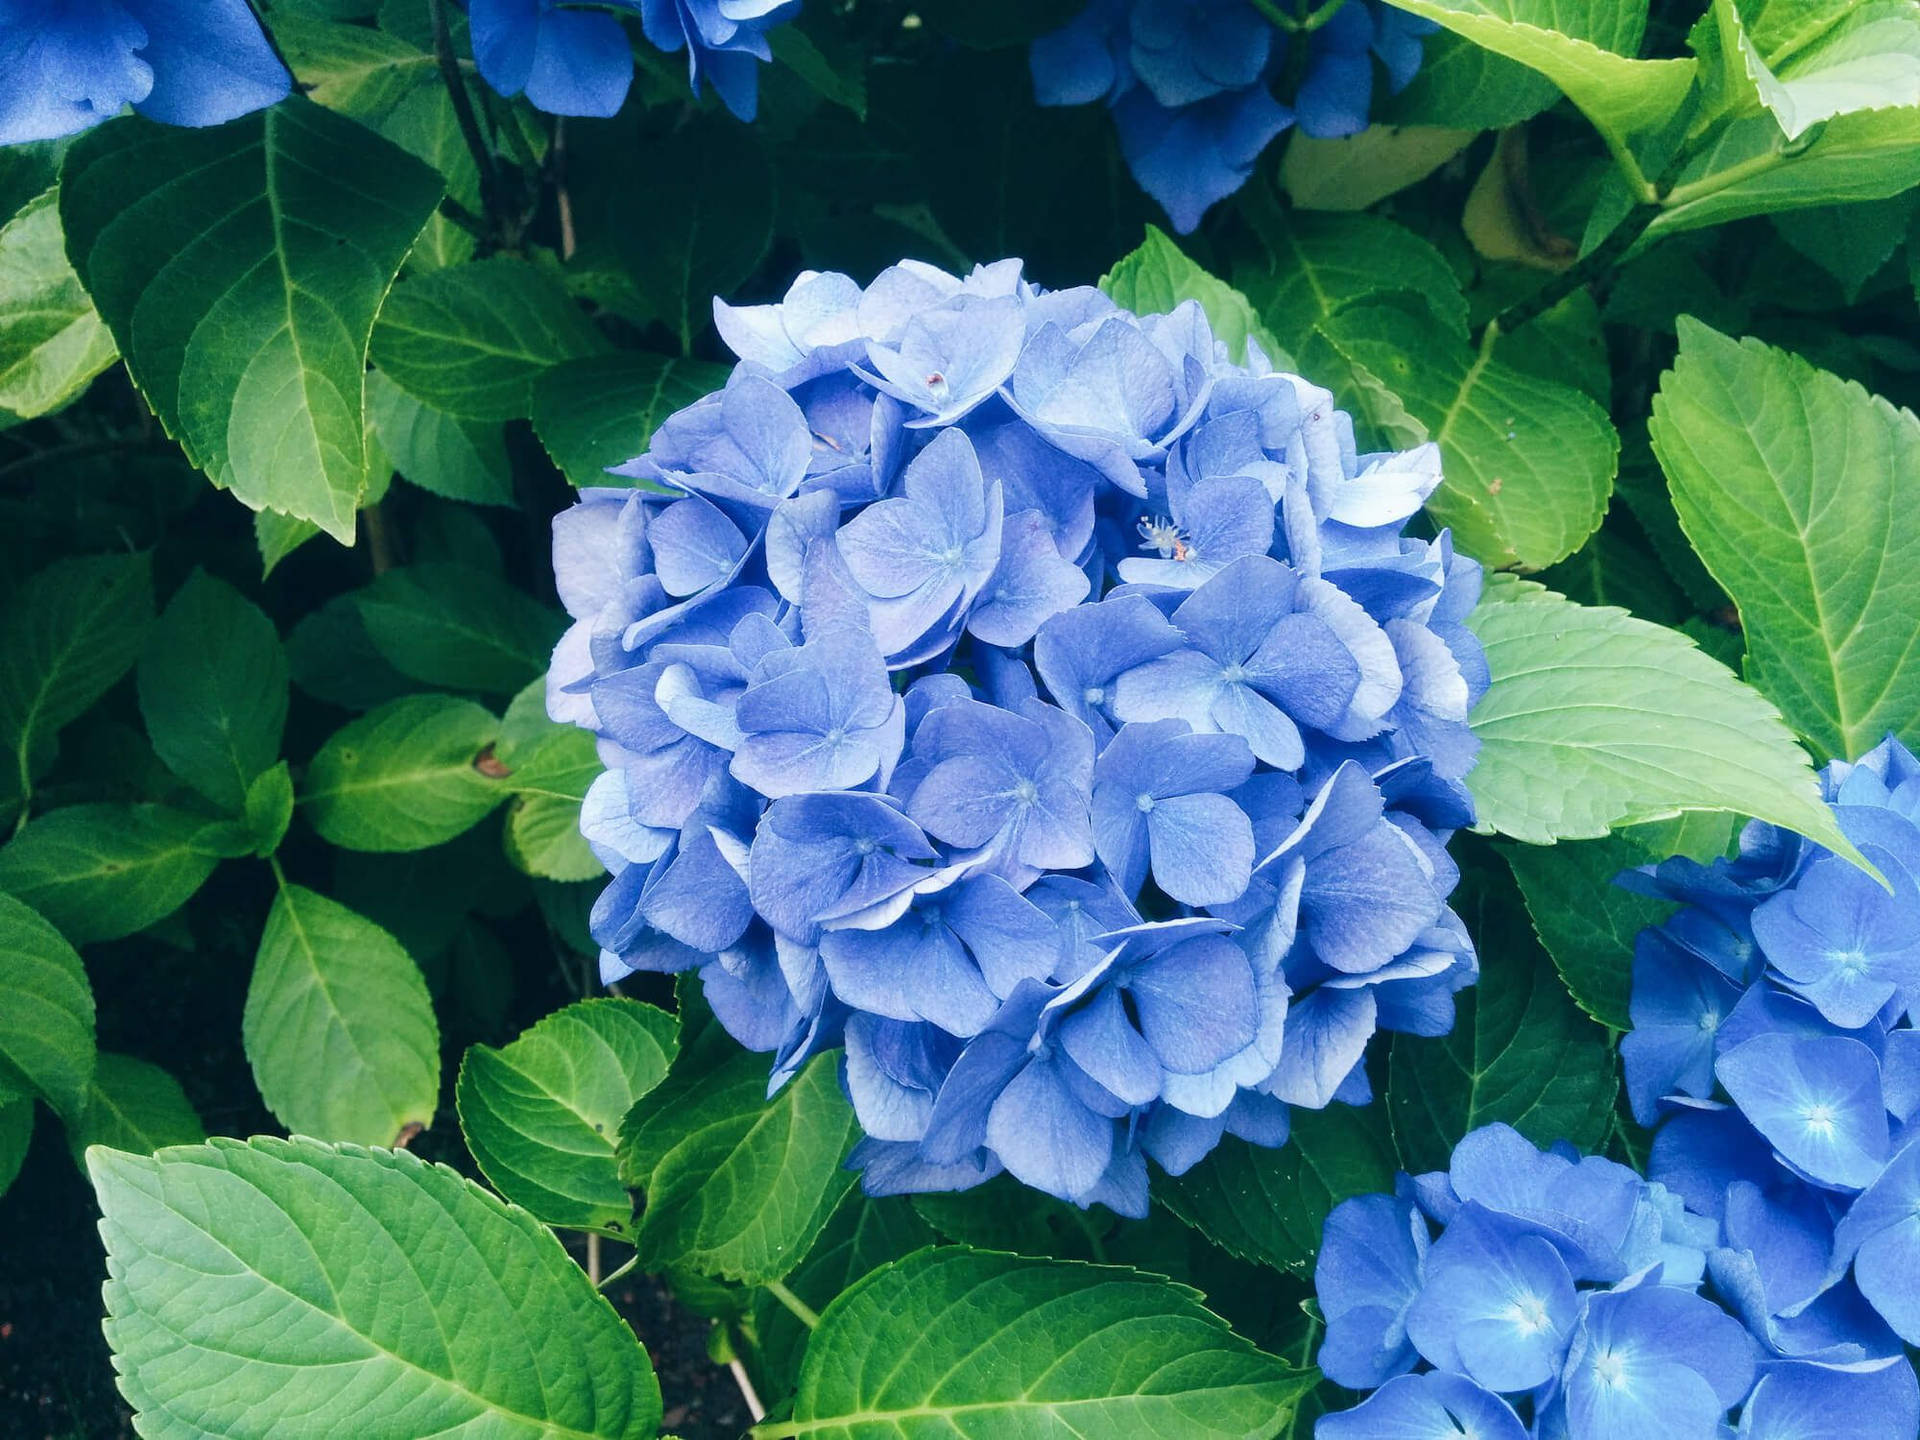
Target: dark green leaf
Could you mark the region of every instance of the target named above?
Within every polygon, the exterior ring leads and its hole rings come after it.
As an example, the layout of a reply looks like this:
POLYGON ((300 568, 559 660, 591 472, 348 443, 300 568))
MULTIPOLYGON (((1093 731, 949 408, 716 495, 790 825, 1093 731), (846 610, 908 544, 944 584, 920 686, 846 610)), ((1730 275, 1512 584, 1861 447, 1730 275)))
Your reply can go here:
POLYGON ((426 684, 454 689, 511 694, 544 672, 565 618, 483 568, 452 562, 423 562, 387 572, 357 596, 361 617, 375 648, 398 670, 426 684))
POLYGON ((249 787, 245 799, 245 821, 254 843, 254 854, 264 857, 275 852, 290 825, 295 802, 294 790, 287 762, 281 761, 260 773, 249 787))
POLYGON ((21 900, 0 891, 0 1069, 0 1098, 10 1110, 21 1092, 36 1093, 71 1124, 84 1113, 96 1062, 94 998, 80 958, 49 922, 21 900))
POLYGON ((106 1052, 100 1053, 88 1094, 86 1108, 68 1132, 68 1142, 76 1161, 84 1170, 86 1148, 97 1143, 119 1151, 147 1154, 168 1146, 200 1143, 207 1137, 199 1118, 176 1079, 161 1068, 130 1056, 106 1052))
POLYGON ((0 886, 37 909, 77 946, 134 934, 174 912, 196 892, 216 866, 222 846, 204 817, 162 805, 101 803, 67 806, 36 817, 0 851, 0 886))
POLYGON ((419 402, 377 371, 369 375, 368 388, 371 419, 381 443, 398 472, 415 485, 448 498, 477 504, 510 505, 514 503, 512 468, 500 423, 458 420, 419 402))
POLYGON ((15 1097, 0 1101, 0 1197, 5 1194, 23 1165, 31 1140, 35 1106, 31 1098, 15 1097))
POLYGON ((547 372, 535 385, 532 416, 536 432, 563 473, 576 487, 624 483, 604 472, 646 452, 654 428, 669 415, 723 386, 729 373, 727 367, 709 362, 671 358, 635 352, 570 362, 547 372))

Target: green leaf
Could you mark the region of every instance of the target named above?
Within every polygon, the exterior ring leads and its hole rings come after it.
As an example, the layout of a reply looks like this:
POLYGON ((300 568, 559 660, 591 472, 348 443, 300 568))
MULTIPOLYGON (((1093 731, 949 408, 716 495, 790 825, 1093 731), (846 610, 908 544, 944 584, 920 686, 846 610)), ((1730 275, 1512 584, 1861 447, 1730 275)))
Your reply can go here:
POLYGON ((295 804, 295 794, 287 762, 280 761, 257 776, 247 790, 244 807, 245 821, 254 842, 254 853, 263 858, 274 853, 283 839, 290 824, 295 804))
POLYGON ((729 368, 711 362, 671 358, 635 351, 570 362, 546 372, 534 386, 532 424, 555 463, 575 487, 625 483, 605 471, 645 453, 655 427, 669 415, 725 385, 729 368))
POLYGON ((953 1435, 998 1436, 1070 1434, 1093 1440, 1126 1440, 1139 1436, 1226 1437, 1266 1440, 1315 1378, 1255 1349, 1202 1306, 1198 1292, 1136 1271, 945 1248, 925 1250, 873 1272, 827 1307, 807 1347, 790 1420, 765 1427, 768 1437, 816 1436, 842 1440, 909 1440, 953 1435))
POLYGON ((162 1068, 130 1056, 102 1051, 93 1075, 84 1112, 68 1131, 68 1141, 76 1162, 84 1168, 86 1148, 97 1143, 118 1150, 148 1155, 167 1146, 199 1143, 207 1137, 199 1117, 176 1079, 162 1068))
POLYGON ((143 649, 153 618, 150 559, 146 554, 71 557, 55 561, 9 595, 0 624, 0 740, 10 752, 21 794, 30 793, 33 762, 58 730, 86 711, 130 669, 143 649))
POLYGON ((0 1197, 6 1193, 22 1167, 31 1142, 35 1105, 31 1098, 18 1097, 8 1100, 0 1100, 0 1197))
POLYGON ((292 1436, 482 1434, 508 1440, 649 1440, 661 1414, 658 1387, 641 1345, 544 1226, 452 1171, 405 1153, 261 1138, 249 1142, 221 1139, 144 1158, 97 1148, 87 1154, 109 1258, 106 1331, 122 1389, 144 1435, 161 1440, 217 1435, 239 1440, 292 1436))
POLYGON ((409 852, 444 843, 480 822, 508 792, 501 780, 481 770, 498 733, 498 721, 480 705, 445 695, 421 694, 398 699, 341 728, 326 742, 308 770, 302 804, 310 823, 329 842, 352 850, 409 852))
POLYGON ((410 279, 393 290, 373 335, 372 356, 381 371, 415 399, 450 416, 472 420, 500 421, 529 416, 533 383, 552 366, 610 348, 554 276, 522 260, 503 256, 449 268, 410 279))
POLYGON ((1734 341, 1689 318, 1681 320, 1679 356, 1656 395, 1650 432, 1683 527, 1699 555, 1739 607, 1749 653, 1745 673, 1825 755, 1853 759, 1891 732, 1920 744, 1920 656, 1913 641, 1913 617, 1920 608, 1920 511, 1910 502, 1920 482, 1920 420, 1865 390, 1756 340, 1734 341))
POLYGON ((1212 1153, 1180 1177, 1158 1181, 1158 1198, 1179 1218, 1235 1257, 1302 1277, 1310 1275, 1326 1216, 1335 1205, 1353 1195, 1392 1190, 1398 1162, 1382 1106, 1333 1106, 1321 1111, 1294 1108, 1291 1135, 1285 1147, 1269 1150, 1229 1136, 1212 1153))
POLYGON ((1316 328, 1344 309, 1371 298, 1393 295, 1415 296, 1462 342, 1467 336, 1468 306, 1454 270, 1433 245, 1410 229, 1378 215, 1283 211, 1259 190, 1243 200, 1243 209, 1265 248, 1265 263, 1236 269, 1234 278, 1282 345, 1297 356, 1309 343, 1316 328))
POLYGON ((1909 191, 1887 199, 1853 205, 1794 210, 1770 216, 1771 225, 1789 245, 1832 275, 1839 283, 1848 304, 1857 303, 1865 286, 1884 268, 1906 241, 1910 220, 1920 202, 1920 192, 1909 191))
POLYGON ((864 122, 867 117, 867 100, 865 76, 860 62, 848 55, 837 66, 797 24, 785 24, 770 32, 767 38, 775 61, 789 68, 822 98, 846 109, 864 122))
POLYGON ((21 1084, 40 1096, 70 1124, 84 1113, 96 1062, 94 997, 79 955, 48 921, 20 899, 0 891, 0 1099, 10 1096, 21 1084))
POLYGON ((1319 139, 1295 130, 1282 157, 1279 180, 1296 207, 1308 210, 1359 211, 1422 180, 1471 143, 1477 132, 1456 127, 1374 125, 1356 134, 1340 138, 1319 139))
POLYGON ((165 128, 130 119, 105 124, 74 142, 62 174, 61 211, 71 257, 154 412, 198 467, 254 510, 270 509, 314 522, 343 543, 352 541, 356 509, 367 484, 363 376, 374 319, 395 274, 443 192, 438 174, 354 123, 296 97, 259 114, 211 129, 165 128))
POLYGON ((439 1092, 439 1035, 426 986, 414 961, 388 932, 341 904, 296 885, 283 884, 266 921, 247 995, 242 1025, 243 1046, 267 1107, 291 1133, 388 1146, 432 1122, 439 1092))
POLYGON ((1696 65, 1692 59, 1634 60, 1647 19, 1647 0, 1601 0, 1570 6, 1555 0, 1387 0, 1398 8, 1427 19, 1495 53, 1530 67, 1552 81, 1580 109, 1616 150, 1624 149, 1627 137, 1663 126, 1679 108, 1693 82, 1696 65))
POLYGON ((1482 827, 1530 843, 1598 837, 1619 826, 1673 817, 1687 811, 1725 811, 1767 819, 1857 859, 1821 797, 1808 760, 1772 705, 1678 633, 1611 609, 1578 606, 1532 582, 1495 576, 1469 622, 1485 649, 1493 684, 1469 717, 1482 748, 1468 779, 1482 827))
POLYGON ((1374 98, 1374 122, 1399 126, 1446 125, 1475 130, 1508 128, 1529 119, 1559 99, 1559 89, 1540 74, 1457 35, 1442 31, 1424 38, 1422 65, 1410 84, 1396 95, 1374 98))
POLYGON ((0 228, 0 415, 28 419, 62 409, 118 357, 113 338, 100 319, 67 258, 60 223, 57 192, 50 191, 28 205, 0 228))
POLYGON ((1144 242, 1121 260, 1099 281, 1099 288, 1122 307, 1140 315, 1167 314, 1187 300, 1197 301, 1206 313, 1216 338, 1225 343, 1234 362, 1244 364, 1248 339, 1254 339, 1271 357, 1282 352, 1274 337, 1265 330, 1245 295, 1196 264, 1159 227, 1148 225, 1144 242))
POLYGON ((0 851, 0 886, 39 911, 76 945, 120 938, 141 930, 173 913, 197 891, 219 861, 206 818, 162 805, 101 803, 67 806, 36 817, 0 851))
POLYGON ((854 1181, 840 1165, 857 1135, 857 1123, 839 1085, 837 1055, 818 1056, 772 1100, 766 1099, 768 1063, 763 1055, 734 1051, 713 1070, 683 1062, 669 1080, 637 1105, 620 1128, 619 1161, 622 1181, 646 1194, 635 1242, 645 1267, 681 1264, 705 1274, 756 1285, 783 1277, 805 1255, 854 1181))
POLYGON ((406 39, 383 30, 304 15, 278 5, 272 22, 274 36, 293 71, 299 76, 311 101, 373 125, 385 119, 425 80, 440 83, 434 56, 406 39))
POLYGON ((508 810, 505 834, 506 852, 516 867, 529 875, 562 882, 595 880, 605 875, 605 868, 580 833, 581 803, 538 794, 516 796, 508 810))
POLYGON ((1322 330, 1345 357, 1379 378, 1441 447, 1445 480, 1427 504, 1437 524, 1452 526, 1463 549, 1489 565, 1542 569, 1577 551, 1605 516, 1619 451, 1619 439, 1605 411, 1578 390, 1513 369, 1483 348, 1479 354, 1398 305, 1371 304, 1346 308, 1323 323, 1322 330))
POLYGON ((357 596, 362 621, 375 648, 398 670, 426 684, 454 689, 511 694, 545 671, 565 618, 483 568, 452 562, 423 562, 386 572, 357 596))
POLYGON ((1542 846, 1502 846, 1536 931, 1575 1002, 1597 1021, 1617 1031, 1631 1028, 1628 1010, 1635 939, 1641 930, 1665 919, 1676 907, 1670 902, 1635 892, 1613 883, 1623 871, 1683 853, 1703 861, 1725 852, 1731 834, 1732 820, 1724 814, 1701 813, 1642 827, 1632 827, 1601 839, 1542 846))
POLYGON ((415 485, 447 498, 478 504, 514 505, 512 469, 500 423, 458 420, 419 402, 377 371, 369 375, 368 388, 371 418, 381 443, 398 472, 415 485))
POLYGON ((477 1164, 495 1189, 548 1224, 624 1237, 630 1235, 633 1203, 616 1170, 615 1145, 620 1122, 635 1102, 663 1081, 678 1049, 677 1019, 661 1010, 626 999, 593 999, 575 1003, 541 1021, 503 1049, 476 1044, 467 1050, 458 1078, 457 1101, 462 1132, 477 1164))
POLYGON ((1477 984, 1457 995, 1454 1029, 1444 1037, 1393 1036, 1386 1103, 1404 1169, 1414 1172, 1446 1168, 1453 1146, 1469 1131, 1490 1123, 1506 1122, 1540 1145, 1566 1140, 1584 1151, 1598 1150, 1609 1131, 1617 1089, 1610 1035, 1576 1006, 1531 932, 1510 881, 1496 869, 1472 871, 1453 902, 1475 939, 1482 970, 1477 984))
POLYGON ((169 603, 140 662, 137 679, 141 712, 156 752, 167 766, 223 810, 243 812, 251 783, 278 758, 289 698, 288 664, 272 620, 226 583, 196 570, 169 603))
POLYGON ((1720 102, 1736 112, 1764 108, 1774 118, 1786 140, 1796 140, 1818 123, 1848 113, 1920 104, 1920 22, 1911 5, 1894 0, 1823 6, 1799 14, 1793 5, 1776 6, 1777 15, 1761 12, 1757 33, 1750 33, 1732 0, 1715 0, 1695 37, 1696 47, 1705 48, 1720 102))
POLYGON ((360 614, 358 594, 338 594, 298 622, 287 637, 287 651, 295 685, 314 698, 350 711, 365 711, 415 690, 414 682, 391 665, 374 646, 360 614))

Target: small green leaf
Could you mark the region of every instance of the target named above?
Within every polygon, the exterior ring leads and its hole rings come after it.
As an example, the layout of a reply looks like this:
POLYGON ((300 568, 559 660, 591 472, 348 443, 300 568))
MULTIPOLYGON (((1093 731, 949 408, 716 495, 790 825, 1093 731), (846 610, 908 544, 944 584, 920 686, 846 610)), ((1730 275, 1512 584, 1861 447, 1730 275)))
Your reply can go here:
POLYGON ((252 781, 277 760, 289 699, 287 661, 272 620, 226 583, 197 570, 171 599, 140 662, 137 679, 141 712, 156 752, 166 765, 224 811, 241 813, 252 781))
POLYGON ((1789 245, 1836 278, 1848 304, 1858 303, 1864 286, 1883 270, 1906 242, 1910 220, 1920 202, 1920 192, 1908 191, 1887 199, 1851 205, 1792 210, 1770 216, 1771 225, 1789 245))
POLYGON ((254 853, 263 858, 274 853, 283 839, 290 824, 295 804, 295 794, 287 762, 280 761, 258 775, 248 789, 245 800, 245 821, 254 843, 254 853))
POLYGON ((790 1420, 767 1427, 769 1437, 817 1436, 834 1440, 926 1440, 943 1435, 1014 1436, 1069 1434, 1100 1440, 1155 1436, 1267 1439, 1317 1377, 1256 1349, 1203 1307, 1197 1291, 1134 1270, 1009 1256, 949 1247, 922 1251, 870 1273, 827 1307, 807 1346, 790 1420))
POLYGON ((76 1161, 84 1170, 86 1148, 96 1144, 131 1153, 148 1154, 168 1146, 199 1143, 207 1137, 199 1117, 176 1079, 162 1068, 127 1055, 101 1052, 95 1069, 85 1109, 66 1137, 76 1161))
POLYGON ((564 628, 564 617, 506 583, 500 576, 477 566, 437 560, 390 570, 356 596, 362 620, 374 646, 396 669, 428 685, 511 695, 545 670, 554 645, 564 628))
POLYGON ((651 1440, 662 1414, 657 1382, 635 1336, 544 1227, 455 1173, 411 1154, 263 1138, 247 1142, 221 1139, 144 1158, 97 1147, 87 1155, 109 1258, 106 1331, 121 1385, 142 1434, 162 1440, 218 1435, 236 1440, 303 1435, 484 1435, 521 1440, 651 1440))
POLYGON ((398 699, 343 727, 328 740, 309 768, 302 803, 310 823, 330 843, 359 851, 416 851, 448 841, 478 823, 508 792, 501 779, 483 772, 498 731, 498 720, 477 704, 445 695, 421 694, 398 699))
POLYGON ((462 421, 423 404, 376 371, 369 375, 368 388, 371 419, 381 443, 398 472, 415 485, 448 498, 477 504, 514 505, 513 476, 502 428, 498 422, 462 421))
POLYGON ((1468 780, 1483 828, 1532 843, 1599 837, 1614 827, 1669 818, 1688 811, 1726 811, 1767 819, 1858 859, 1821 798, 1809 761, 1771 704, 1678 633, 1610 609, 1578 606, 1532 582, 1494 576, 1470 622, 1485 649, 1493 684, 1469 717, 1482 748, 1468 780))
POLYGON ((533 382, 552 366, 610 349, 556 278, 522 259, 495 257, 414 277, 396 288, 382 311, 373 337, 372 356, 381 371, 415 399, 452 417, 492 422, 525 417, 530 413, 533 382))
POLYGON ((71 1125, 84 1113, 96 1062, 94 997, 79 955, 46 919, 21 900, 0 891, 0 1095, 11 1109, 21 1085, 40 1096, 71 1125))
POLYGON ((50 190, 0 227, 0 415, 28 419, 59 410, 85 390, 88 384, 118 357, 113 338, 100 319, 67 258, 60 223, 57 193, 50 190))
POLYGON ((443 184, 434 171, 358 125, 297 97, 261 113, 210 130, 155 126, 130 117, 101 126, 74 142, 63 171, 61 209, 70 254, 151 407, 196 465, 254 510, 271 509, 315 523, 344 543, 352 540, 356 509, 368 482, 363 378, 373 320, 403 259, 440 199, 443 184))
POLYGON ((1140 315, 1167 314, 1189 299, 1198 302, 1206 313, 1215 337, 1224 343, 1235 362, 1244 364, 1248 339, 1254 339, 1271 357, 1283 353, 1274 337, 1265 330, 1245 295, 1193 262, 1159 227, 1148 225, 1144 242, 1117 263, 1100 281, 1100 289, 1122 307, 1140 315))
POLYGON ((507 854, 516 867, 528 875, 561 882, 591 881, 605 875, 605 868, 580 833, 581 803, 539 794, 517 795, 508 808, 505 835, 507 854))
POLYGON ((415 963, 389 933, 350 909, 300 886, 283 885, 268 917, 256 958, 241 1025, 244 1047, 263 1100, 290 1133, 392 1146, 410 1129, 431 1125, 439 1091, 439 1036, 426 986, 415 963))
POLYGON ((1746 674, 1826 756, 1854 759, 1890 732, 1920 744, 1920 659, 1913 642, 1913 618, 1920 609, 1920 509, 1909 503, 1920 484, 1920 420, 1853 384, 1753 339, 1734 341, 1689 318, 1681 320, 1679 355, 1655 397, 1651 434, 1683 526, 1699 555, 1739 607, 1748 650, 1746 674))
POLYGON ((577 487, 627 483, 604 472, 645 453, 654 430, 667 416, 725 385, 729 368, 711 362, 671 358, 636 352, 623 353, 571 362, 548 371, 535 385, 532 418, 536 433, 568 480, 577 487))
POLYGON ((621 1120, 636 1101, 663 1081, 678 1049, 677 1020, 662 1010, 627 999, 595 999, 578 1002, 544 1019, 501 1050, 478 1044, 468 1048, 458 1077, 457 1102, 462 1132, 481 1171, 501 1194, 548 1224, 624 1237, 631 1233, 632 1201, 617 1172, 614 1148, 621 1120))
POLYGON ((1392 1039, 1386 1106, 1405 1170, 1446 1169, 1453 1146, 1469 1131, 1493 1122, 1507 1122, 1540 1145, 1564 1140, 1587 1152, 1598 1149, 1609 1132, 1617 1091, 1612 1044, 1606 1030, 1578 1010, 1531 932, 1510 881, 1496 870, 1471 872, 1454 902, 1475 938, 1482 971, 1476 984, 1456 997, 1457 1018, 1449 1035, 1429 1038, 1400 1033, 1392 1039))
POLYGON ((337 595, 298 622, 287 637, 286 646, 294 683, 311 697, 350 711, 365 711, 417 689, 413 681, 392 666, 374 646, 359 612, 359 596, 351 592, 337 595))
POLYGON ((199 889, 218 862, 220 846, 204 817, 162 805, 103 803, 63 807, 35 818, 0 851, 0 886, 39 911, 76 945, 120 938, 141 930, 173 913, 199 889))
POLYGON ((838 1080, 836 1055, 820 1055, 771 1100, 766 1098, 768 1062, 764 1056, 735 1051, 713 1069, 683 1061, 672 1077, 635 1106, 620 1129, 619 1162, 622 1181, 646 1194, 635 1243, 646 1267, 682 1264, 699 1272, 754 1285, 783 1277, 804 1257, 854 1180, 841 1166, 858 1128, 838 1080))
POLYGON ((1393 1189, 1397 1163, 1383 1108, 1336 1105, 1321 1111, 1294 1108, 1287 1145, 1272 1150, 1230 1137, 1184 1175, 1159 1184, 1158 1197, 1175 1215, 1235 1257, 1299 1276, 1310 1275, 1327 1212, 1349 1196, 1393 1189))

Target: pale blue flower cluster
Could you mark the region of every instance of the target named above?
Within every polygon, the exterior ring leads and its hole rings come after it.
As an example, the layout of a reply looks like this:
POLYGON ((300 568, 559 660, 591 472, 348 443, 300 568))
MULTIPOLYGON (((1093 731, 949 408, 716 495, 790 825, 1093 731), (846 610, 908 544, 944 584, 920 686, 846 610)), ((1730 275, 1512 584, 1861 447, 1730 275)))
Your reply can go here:
POLYGON ((1622 1044, 1629 1098, 1640 1123, 1657 1127, 1649 1173, 1724 1225, 1729 1250, 1712 1258, 1716 1282, 1774 1352, 1811 1361, 1860 1361, 1920 1342, 1920 1033, 1913 1024, 1920 993, 1920 761, 1891 737, 1857 763, 1835 762, 1822 777, 1839 827, 1889 882, 1886 888, 1845 859, 1770 825, 1749 824, 1736 857, 1704 866, 1676 858, 1621 882, 1682 903, 1682 908, 1636 942, 1629 1032, 1622 1044))
POLYGON ((1090 0, 1083 12, 1067 25, 1033 43, 1030 60, 1037 98, 1042 105, 1106 104, 1112 113, 1126 161, 1141 186, 1161 204, 1178 230, 1191 232, 1213 204, 1238 190, 1269 143, 1293 124, 1314 138, 1339 138, 1368 127, 1377 64, 1394 92, 1405 87, 1421 67, 1424 37, 1435 25, 1377 0, 1276 0, 1261 8, 1247 0, 1090 0), (1288 76, 1290 104, 1282 104, 1273 91, 1288 76), (1280 12, 1296 29, 1281 29, 1264 10, 1280 12))
POLYGON ((1439 479, 1436 449, 1363 456, 1328 392, 1270 366, 1256 344, 1235 364, 1196 303, 1140 318, 1093 289, 1041 291, 1009 260, 959 278, 910 261, 861 286, 842 274, 803 274, 780 304, 715 308, 719 331, 741 358, 725 388, 668 418, 623 473, 642 488, 589 490, 555 522, 555 573, 575 624, 557 648, 549 679, 550 713, 595 731, 607 769, 585 799, 583 831, 614 876, 592 916, 605 976, 698 969, 714 1013, 746 1046, 775 1052, 775 1086, 815 1053, 844 1044, 844 1081, 867 1137, 854 1156, 872 1192, 961 1188, 1006 1171, 1065 1200, 1145 1213, 1148 1159, 1183 1172, 1229 1132, 1271 1146, 1287 1138, 1289 1107, 1369 1100, 1363 1052, 1377 1028, 1444 1034, 1477 961, 1447 898, 1458 877, 1444 843, 1473 813, 1461 780, 1475 758, 1467 711, 1487 682, 1483 656, 1463 621, 1479 594, 1479 566, 1403 529, 1439 479))
POLYGON ((1756 1250, 1774 1242, 1684 1204, 1682 1196, 1622 1165, 1557 1145, 1543 1152, 1506 1125, 1472 1131, 1455 1148, 1448 1172, 1402 1178, 1396 1193, 1349 1198, 1329 1215, 1314 1280, 1327 1329, 1317 1363, 1335 1384, 1374 1392, 1354 1409, 1324 1415, 1315 1426, 1318 1440, 1720 1440, 1735 1409, 1742 1440, 1911 1439, 1920 1428, 1920 1386, 1897 1342, 1886 1336, 1813 1352, 1788 1350, 1745 1304, 1756 1250))

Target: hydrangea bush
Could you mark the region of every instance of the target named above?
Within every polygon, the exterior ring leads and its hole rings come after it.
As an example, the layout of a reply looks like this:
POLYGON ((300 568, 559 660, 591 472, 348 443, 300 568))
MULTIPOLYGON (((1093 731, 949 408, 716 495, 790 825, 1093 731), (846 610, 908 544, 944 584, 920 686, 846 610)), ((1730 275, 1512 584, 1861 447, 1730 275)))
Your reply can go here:
POLYGON ((1920 420, 1920 0, 1502 0, 0 0, 0 1435, 751 1440, 1075 1436, 1096 1440, 1918 1440, 1914 996, 1920 992, 1920 420))

